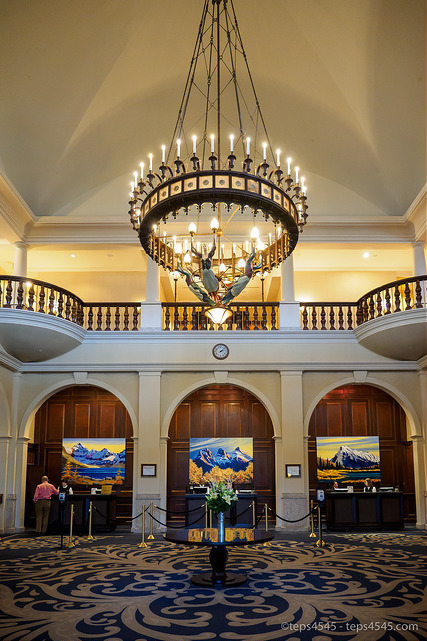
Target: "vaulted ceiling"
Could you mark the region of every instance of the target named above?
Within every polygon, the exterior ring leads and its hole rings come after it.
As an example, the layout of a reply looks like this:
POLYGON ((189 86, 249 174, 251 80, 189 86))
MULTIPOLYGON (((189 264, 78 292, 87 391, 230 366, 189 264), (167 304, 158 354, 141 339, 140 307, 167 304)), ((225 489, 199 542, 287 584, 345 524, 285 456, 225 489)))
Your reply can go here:
MULTIPOLYGON (((120 242, 137 246, 137 239, 128 222, 127 199, 132 172, 149 152, 160 155, 160 146, 170 141, 202 10, 203 0, 163 0, 157 3, 146 0, 35 0, 0 0, 0 150, 2 235, 9 241, 21 238, 34 246, 69 242, 101 243, 120 242)), ((405 227, 407 212, 426 187, 426 8, 424 0, 282 0, 263 4, 256 0, 234 0, 239 26, 271 140, 303 168, 310 197, 309 224, 304 232, 305 241, 325 241, 346 236, 358 241, 376 234, 375 239, 394 241, 396 227, 407 230, 396 235, 410 242, 413 231, 405 227)))

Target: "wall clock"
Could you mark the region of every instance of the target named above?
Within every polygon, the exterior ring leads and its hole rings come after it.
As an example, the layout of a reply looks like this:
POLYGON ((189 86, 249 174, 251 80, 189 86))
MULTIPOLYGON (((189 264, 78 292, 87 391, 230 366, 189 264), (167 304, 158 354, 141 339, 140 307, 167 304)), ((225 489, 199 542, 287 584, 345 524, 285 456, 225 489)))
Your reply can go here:
POLYGON ((221 360, 226 359, 229 354, 229 349, 227 345, 223 344, 218 344, 213 347, 212 352, 213 356, 218 359, 221 360))

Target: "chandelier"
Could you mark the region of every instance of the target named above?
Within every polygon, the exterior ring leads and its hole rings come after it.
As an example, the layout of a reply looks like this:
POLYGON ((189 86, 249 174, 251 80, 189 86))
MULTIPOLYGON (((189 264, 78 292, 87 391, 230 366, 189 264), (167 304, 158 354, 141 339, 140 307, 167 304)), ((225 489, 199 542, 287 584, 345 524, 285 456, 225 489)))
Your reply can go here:
POLYGON ((156 263, 173 273, 175 283, 179 275, 184 278, 189 289, 207 309, 206 314, 214 323, 222 324, 231 313, 229 305, 243 290, 257 272, 263 277, 287 258, 294 249, 307 218, 307 199, 305 181, 289 156, 285 161, 284 172, 281 164, 282 152, 271 145, 247 60, 232 0, 205 0, 195 45, 172 138, 168 150, 164 144, 157 158, 151 153, 134 174, 130 195, 130 219, 145 251, 156 263))

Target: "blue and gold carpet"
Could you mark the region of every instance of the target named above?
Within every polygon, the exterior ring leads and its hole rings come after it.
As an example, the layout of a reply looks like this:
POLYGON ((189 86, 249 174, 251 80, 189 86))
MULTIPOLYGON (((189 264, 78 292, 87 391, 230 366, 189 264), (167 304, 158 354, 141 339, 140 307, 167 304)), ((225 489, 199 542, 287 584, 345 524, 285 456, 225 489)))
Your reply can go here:
POLYGON ((426 638, 426 553, 426 537, 421 531, 401 533, 326 534, 327 547, 320 548, 306 534, 278 535, 270 547, 258 546, 230 549, 227 570, 247 573, 249 581, 239 588, 207 589, 193 586, 190 581, 191 574, 210 571, 207 549, 176 545, 157 538, 145 549, 138 549, 139 536, 130 534, 98 535, 92 543, 77 537, 75 548, 61 550, 59 536, 35 538, 20 536, 2 538, 0 545, 0 640, 8 641, 338 641, 355 639, 359 641, 413 641, 426 638))

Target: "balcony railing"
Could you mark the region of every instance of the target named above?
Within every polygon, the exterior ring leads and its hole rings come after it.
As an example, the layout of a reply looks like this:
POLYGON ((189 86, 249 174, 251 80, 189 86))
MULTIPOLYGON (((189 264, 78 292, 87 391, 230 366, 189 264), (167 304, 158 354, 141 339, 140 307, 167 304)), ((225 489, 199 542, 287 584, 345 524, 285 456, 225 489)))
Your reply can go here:
POLYGON ((278 315, 279 303, 270 303, 233 304, 229 306, 233 313, 225 323, 221 325, 214 324, 204 315, 207 308, 195 303, 162 303, 163 319, 162 328, 167 331, 220 330, 230 331, 235 330, 242 331, 255 330, 278 330, 278 315))
POLYGON ((343 303, 328 303, 324 302, 316 303, 300 303, 301 315, 301 326, 303 330, 351 330, 367 321, 402 311, 426 307, 427 276, 419 276, 388 283, 369 292, 355 302, 343 303))
MULTIPOLYGON (((0 276, 0 307, 26 310, 55 316, 77 324, 89 331, 138 331, 141 325, 141 305, 135 302, 123 303, 86 303, 69 291, 44 281, 14 276, 0 276)), ((392 282, 372 290, 355 302, 320 302, 300 303, 301 317, 301 329, 306 330, 351 330, 369 320, 412 309, 425 308, 427 299, 427 276, 419 276, 392 282)), ((205 315, 206 308, 197 303, 162 303, 162 329, 166 331, 274 331, 280 327, 278 302, 230 304, 233 315, 221 326, 214 325, 205 315)))

